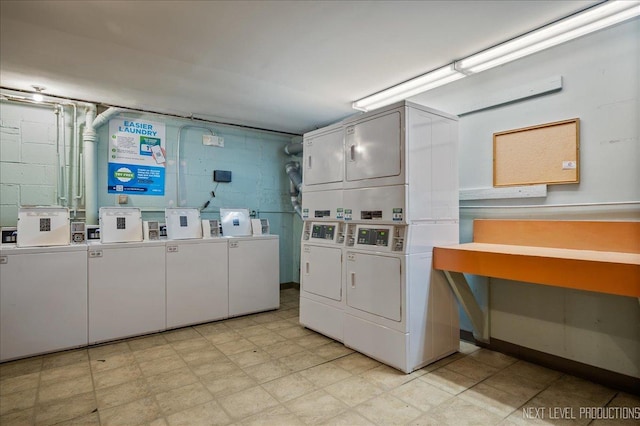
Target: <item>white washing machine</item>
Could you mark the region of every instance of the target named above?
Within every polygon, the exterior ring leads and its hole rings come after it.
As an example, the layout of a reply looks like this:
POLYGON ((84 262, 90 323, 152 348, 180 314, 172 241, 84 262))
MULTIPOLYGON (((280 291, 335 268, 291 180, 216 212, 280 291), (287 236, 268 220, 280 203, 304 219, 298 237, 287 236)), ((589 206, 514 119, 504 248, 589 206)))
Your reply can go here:
POLYGON ((279 270, 279 235, 261 235, 259 236, 237 237, 223 237, 228 240, 229 248, 228 252, 229 258, 229 316, 231 317, 275 309, 279 308, 280 287, 279 270))
MULTIPOLYGON (((160 331, 166 329, 165 241, 147 241, 143 242, 109 243, 88 242, 89 338, 89 344, 160 331)), ((103 236, 105 230, 100 229, 103 236)))
POLYGON ((194 240, 166 241, 166 316, 167 328, 173 328, 227 318, 229 314, 228 303, 229 299, 228 286, 228 239, 222 238, 211 238, 203 240, 193 239, 194 240))
POLYGON ((414 226, 370 223, 360 224, 350 223, 347 229, 347 245, 344 249, 343 277, 346 290, 346 303, 344 319, 344 341, 346 345, 407 373, 457 351, 459 346, 458 312, 454 297, 446 281, 437 279, 437 275, 432 275, 432 244, 424 240, 425 236, 432 240, 449 241, 453 225, 424 224, 414 226))
POLYGON ((3 245, 0 249, 0 361, 87 345, 87 246, 83 244, 65 246, 30 248, 19 248, 9 245, 3 245))
POLYGON ((343 314, 345 306, 345 294, 342 266, 343 248, 345 239, 345 225, 344 221, 322 222, 305 221, 302 238, 301 271, 300 280, 301 284, 300 301, 300 323, 304 326, 319 332, 339 341, 343 341, 343 314))

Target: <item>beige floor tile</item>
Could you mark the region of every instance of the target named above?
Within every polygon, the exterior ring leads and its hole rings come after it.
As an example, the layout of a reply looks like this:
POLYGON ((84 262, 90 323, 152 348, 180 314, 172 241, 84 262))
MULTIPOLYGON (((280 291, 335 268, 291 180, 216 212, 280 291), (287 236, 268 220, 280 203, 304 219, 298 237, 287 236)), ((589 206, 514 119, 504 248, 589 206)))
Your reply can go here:
POLYGON ((109 354, 100 358, 92 359, 90 363, 91 369, 93 373, 109 370, 116 368, 128 366, 132 366, 136 364, 136 360, 132 352, 126 352, 124 353, 119 353, 109 354))
POLYGON ((284 364, 277 360, 271 360, 266 362, 244 368, 245 373, 259 383, 263 383, 291 374, 291 370, 284 364))
POLYGON ((277 321, 265 324, 264 325, 265 328, 269 330, 274 331, 293 327, 290 321, 281 318, 277 321))
POLYGON ((331 364, 338 366, 354 375, 362 373, 365 371, 372 369, 381 365, 381 363, 366 356, 357 352, 351 354, 336 360, 332 361, 331 364))
POLYGON ((422 415, 421 411, 413 407, 401 400, 389 394, 383 394, 360 405, 355 409, 358 413, 365 417, 369 420, 377 424, 384 425, 403 425, 413 420, 422 415))
POLYGON ((219 333, 223 331, 231 331, 225 324, 223 320, 216 322, 198 325, 192 328, 203 337, 211 334, 215 334, 219 333))
POLYGON ((56 426, 100 426, 100 422, 98 413, 94 412, 89 414, 72 419, 64 421, 60 423, 56 423, 56 426))
POLYGON ((98 346, 90 347, 88 350, 89 357, 92 361, 98 359, 104 359, 107 357, 131 352, 130 348, 126 341, 121 342, 106 344, 98 346))
POLYGON ((226 326, 233 330, 236 330, 246 328, 253 326, 258 325, 249 315, 244 317, 240 317, 231 319, 225 321, 226 326))
POLYGON ((480 381, 494 374, 499 371, 499 369, 480 362, 468 356, 467 356, 446 365, 444 368, 471 378, 477 381, 480 381))
POLYGON ((160 418, 158 418, 150 422, 146 423, 146 426, 167 426, 169 425, 167 421, 166 421, 164 417, 160 418))
POLYGON ((355 352, 351 349, 346 347, 342 344, 334 341, 314 348, 313 351, 315 354, 327 360, 334 360, 346 356, 355 352))
POLYGON ((85 348, 80 350, 75 350, 62 352, 48 355, 43 358, 43 370, 67 366, 78 363, 88 362, 88 352, 85 348))
POLYGON ((287 328, 273 330, 278 334, 288 339, 293 339, 309 335, 314 333, 298 325, 296 326, 291 326, 287 328))
POLYGON ((325 363, 299 372, 305 378, 317 386, 321 388, 343 380, 351 376, 351 374, 343 369, 331 363, 325 363))
POLYGON ((298 353, 305 351, 305 349, 298 345, 291 342, 285 339, 284 341, 263 347, 261 349, 268 353, 275 358, 280 358, 298 353))
POLYGON ((206 402, 210 401, 214 398, 201 383, 194 383, 182 387, 173 389, 169 391, 154 395, 161 409, 166 416, 206 402))
POLYGON ((230 361, 223 355, 222 359, 213 360, 208 362, 201 362, 195 365, 189 363, 188 365, 192 372, 199 377, 212 375, 213 376, 218 376, 224 374, 228 372, 237 370, 237 365, 230 361))
POLYGON ((501 369, 505 368, 510 365, 516 362, 517 359, 507 355, 498 352, 492 351, 483 348, 479 350, 472 352, 469 356, 485 364, 501 369))
POLYGON ((470 425, 485 426, 496 425, 502 422, 503 418, 480 408, 471 403, 455 397, 448 400, 427 412, 426 414, 411 422, 410 425, 431 426, 463 426, 470 425))
POLYGON ((163 337, 169 342, 175 342, 197 338, 201 337, 199 333, 190 327, 169 331, 163 333, 163 337))
POLYGON ((0 364, 0 380, 4 380, 4 379, 33 373, 40 372, 42 369, 43 360, 41 356, 40 357, 32 358, 4 363, 0 364))
POLYGON ((87 375, 67 380, 59 380, 53 381, 43 384, 39 387, 38 398, 38 403, 44 403, 59 399, 65 399, 75 395, 93 391, 93 383, 90 375, 87 375))
POLYGON ((156 334, 147 336, 126 341, 132 351, 137 351, 146 349, 157 346, 162 346, 168 343, 162 334, 156 334))
POLYGON ((446 366, 451 363, 458 360, 466 357, 468 355, 462 354, 464 353, 457 352, 430 364, 417 371, 424 374, 428 373, 439 369, 446 366))
POLYGON ((392 395, 402 400, 423 411, 427 411, 432 408, 453 397, 450 393, 444 391, 421 380, 413 380, 396 388, 390 392, 392 395))
POLYGON ((361 377, 381 387, 386 390, 389 390, 395 388, 416 378, 418 374, 406 374, 400 371, 386 365, 382 365, 366 371, 360 374, 361 377))
POLYGON ((96 399, 98 407, 101 410, 121 405, 151 396, 151 394, 144 379, 140 379, 111 387, 96 390, 96 399))
POLYGON ((102 410, 99 411, 101 423, 101 426, 111 426, 138 425, 148 423, 155 420, 161 416, 161 411, 159 406, 153 398, 149 397, 134 401, 123 405, 102 410))
POLYGON ((547 385, 553 382, 562 376, 563 373, 523 361, 519 360, 505 369, 504 372, 517 375, 527 380, 535 382, 543 385, 547 385))
POLYGON ((21 426, 32 425, 34 420, 34 408, 28 408, 28 409, 17 411, 4 415, 0 416, 0 425, 5 426, 21 426))
POLYGON ((168 391, 172 389, 180 387, 197 382, 199 378, 187 367, 183 367, 178 369, 155 375, 146 378, 146 382, 148 386, 149 391, 154 394, 168 391))
POLYGON ((245 426, 271 426, 275 425, 280 426, 303 426, 304 423, 283 406, 278 406, 247 418, 241 421, 238 425, 245 426))
POLYGON ((283 319, 292 318, 298 319, 299 317, 299 309, 297 308, 292 308, 288 309, 283 309, 276 312, 276 315, 283 319))
POLYGON ((229 395, 220 398, 219 402, 222 406, 234 419, 238 420, 261 412, 278 405, 278 401, 260 386, 257 386, 229 395))
POLYGON ((433 386, 451 394, 456 395, 475 385, 478 381, 443 368, 438 369, 418 378, 418 380, 422 380, 433 386))
POLYGON ((43 370, 40 376, 43 384, 54 381, 66 380, 84 376, 90 376, 91 372, 89 361, 81 361, 81 362, 65 366, 43 370))
POLYGON ((319 334, 313 333, 315 334, 311 334, 292 340, 297 344, 309 350, 314 350, 318 347, 335 341, 331 339, 326 337, 319 334))
POLYGON ((279 361, 286 365, 290 370, 294 371, 298 371, 310 368, 316 366, 325 362, 325 360, 309 351, 305 350, 305 351, 297 353, 287 356, 279 358, 279 361))
POLYGON ((21 411, 34 406, 36 399, 38 388, 29 389, 3 395, 0 396, 0 416, 10 413, 21 411))
POLYGON ((170 426, 211 426, 226 425, 231 423, 231 419, 216 401, 210 401, 203 404, 172 414, 167 419, 170 426))
POLYGON ((488 378, 483 382, 484 384, 500 390, 507 393, 522 397, 526 399, 530 399, 544 389, 547 386, 535 382, 524 379, 521 377, 503 370, 488 378))
POLYGON ((246 338, 259 347, 263 347, 268 346, 275 344, 279 342, 286 342, 287 340, 286 338, 274 332, 268 330, 260 335, 257 335, 248 337, 246 338))
POLYGON ((175 355, 178 355, 171 345, 167 344, 165 345, 161 345, 148 348, 136 351, 133 353, 135 357, 138 362, 143 362, 152 361, 157 359, 175 355))
POLYGON ((170 343, 174 350, 180 353, 189 353, 200 350, 213 349, 211 342, 206 339, 198 334, 198 337, 190 339, 177 341, 170 343))
POLYGON ((217 332, 205 335, 205 338, 213 344, 217 345, 238 340, 243 337, 238 334, 234 330, 227 329, 223 330, 217 332))
POLYGON ((263 384, 262 387, 281 402, 285 402, 294 399, 311 392, 317 390, 317 387, 312 383, 297 373, 293 373, 275 380, 263 384))
POLYGON ((589 402, 594 406, 603 406, 609 402, 614 396, 616 392, 609 388, 572 376, 566 375, 553 383, 549 386, 549 390, 556 390, 560 393, 572 395, 589 402))
POLYGON ((459 398, 475 405, 499 416, 505 418, 515 411, 527 401, 527 397, 519 396, 496 389, 483 383, 480 383, 458 395, 459 398))
POLYGON ((330 419, 320 424, 324 426, 374 426, 374 424, 356 412, 352 410, 346 411, 337 416, 330 419))
POLYGON ((467 355, 480 349, 480 347, 475 345, 475 344, 460 340, 459 352, 464 354, 467 355))
POLYGON ((235 331, 243 337, 248 338, 258 336, 266 333, 269 331, 261 324, 256 324, 243 328, 235 329, 235 331))
POLYGON ((37 388, 39 383, 40 373, 36 371, 36 373, 27 374, 19 376, 11 377, 0 381, 0 395, 4 395, 17 392, 24 391, 30 389, 37 388))
POLYGON ((256 348, 256 349, 251 350, 229 355, 228 356, 229 359, 240 367, 243 368, 263 363, 272 359, 269 354, 256 348))
POLYGON ((346 405, 334 397, 323 390, 319 390, 287 402, 284 404, 290 411, 298 417, 306 424, 320 424, 341 413, 347 409, 346 405))
POLYGON ((185 352, 180 352, 180 355, 187 364, 191 366, 195 366, 210 363, 221 361, 228 361, 227 357, 221 352, 215 348, 211 345, 208 347, 199 349, 185 352))
POLYGON ((139 366, 144 376, 149 377, 158 374, 174 370, 184 367, 186 367, 186 364, 178 354, 174 354, 166 357, 161 358, 143 362, 139 362, 139 366))
POLYGON ((228 356, 231 355, 250 350, 258 349, 256 348, 258 347, 248 340, 243 338, 238 338, 238 339, 226 343, 216 344, 216 348, 224 354, 228 356))
POLYGON ((88 393, 76 395, 74 397, 63 400, 55 400, 51 402, 43 404, 39 404, 36 408, 35 421, 36 425, 52 425, 64 421, 88 415, 95 411, 97 408, 95 397, 93 391, 88 393))
POLYGON ((253 315, 252 317, 253 321, 259 324, 266 324, 274 322, 281 320, 282 319, 273 312, 268 312, 263 314, 253 315))
POLYGON ((212 394, 217 397, 227 395, 256 386, 256 381, 241 370, 235 370, 223 375, 209 375, 200 377, 200 380, 209 391, 212 394))
POLYGON ((142 372, 136 364, 131 364, 123 367, 115 368, 110 370, 95 372, 93 374, 94 385, 96 389, 99 389, 113 386, 130 381, 139 379, 143 377, 142 372))
POLYGON ((351 407, 355 406, 379 395, 384 391, 382 389, 375 385, 358 376, 352 376, 343 380, 328 386, 323 389, 334 397, 351 407))

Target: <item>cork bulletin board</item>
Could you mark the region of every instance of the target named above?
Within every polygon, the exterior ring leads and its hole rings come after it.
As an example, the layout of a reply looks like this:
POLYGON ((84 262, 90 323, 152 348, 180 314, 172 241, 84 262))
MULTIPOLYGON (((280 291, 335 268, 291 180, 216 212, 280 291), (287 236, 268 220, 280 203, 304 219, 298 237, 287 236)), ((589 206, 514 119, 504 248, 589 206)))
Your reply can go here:
POLYGON ((556 184, 579 183, 579 118, 573 119, 495 133, 493 137, 493 181, 494 187, 537 184, 556 184))

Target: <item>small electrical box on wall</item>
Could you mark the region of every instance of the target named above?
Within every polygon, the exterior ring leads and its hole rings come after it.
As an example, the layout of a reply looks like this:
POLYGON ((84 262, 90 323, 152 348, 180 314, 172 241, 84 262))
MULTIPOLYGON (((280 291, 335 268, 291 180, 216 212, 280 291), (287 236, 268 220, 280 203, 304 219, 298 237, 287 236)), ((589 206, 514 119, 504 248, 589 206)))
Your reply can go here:
POLYGON ((231 171, 219 170, 214 170, 213 175, 213 180, 216 182, 223 182, 227 183, 232 181, 232 173, 231 171))

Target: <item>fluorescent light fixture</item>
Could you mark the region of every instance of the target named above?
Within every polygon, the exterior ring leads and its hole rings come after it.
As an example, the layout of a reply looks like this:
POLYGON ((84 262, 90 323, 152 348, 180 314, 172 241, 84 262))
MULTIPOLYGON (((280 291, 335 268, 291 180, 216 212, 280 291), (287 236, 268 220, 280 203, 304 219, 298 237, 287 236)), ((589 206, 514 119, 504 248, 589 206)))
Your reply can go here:
POLYGON ((467 75, 480 72, 506 63, 624 21, 640 15, 640 0, 617 0, 606 2, 575 15, 463 59, 354 102, 351 107, 358 110, 367 111, 381 107, 457 80, 467 75))
POLYGON ((446 84, 464 77, 465 75, 455 70, 452 63, 448 65, 430 72, 372 95, 353 102, 352 107, 362 111, 369 111, 415 95, 442 85, 446 84))
POLYGON ((456 62, 455 68, 466 73, 477 73, 506 63, 574 39, 640 15, 640 1, 610 1, 568 18, 476 54, 456 62))

